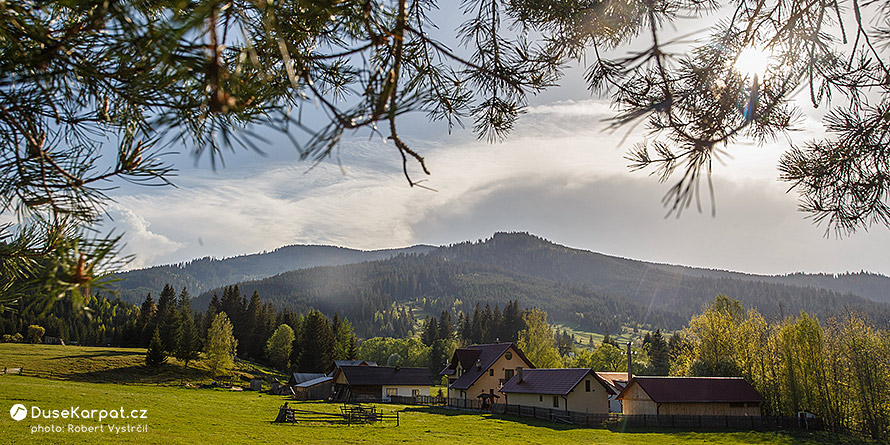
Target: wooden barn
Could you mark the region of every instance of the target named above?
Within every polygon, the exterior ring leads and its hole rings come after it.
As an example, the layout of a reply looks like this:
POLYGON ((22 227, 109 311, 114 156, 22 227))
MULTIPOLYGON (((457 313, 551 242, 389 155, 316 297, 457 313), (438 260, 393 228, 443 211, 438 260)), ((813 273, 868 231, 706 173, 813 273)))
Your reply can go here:
POLYGON ((618 397, 623 403, 623 413, 629 415, 687 415, 710 416, 761 416, 761 406, 765 399, 751 384, 741 377, 656 377, 634 376, 618 397))
POLYGON ((322 376, 314 379, 298 383, 292 386, 294 400, 326 400, 331 397, 333 385, 333 377, 329 376, 322 376))
POLYGON ((427 368, 415 368, 368 366, 342 366, 335 370, 333 378, 334 388, 334 401, 389 401, 391 396, 429 396, 432 375, 427 368))
POLYGON ((609 410, 609 397, 612 393, 611 387, 589 368, 563 368, 559 369, 520 369, 499 391, 505 395, 505 404, 509 404, 566 410, 596 414, 607 414, 609 410))

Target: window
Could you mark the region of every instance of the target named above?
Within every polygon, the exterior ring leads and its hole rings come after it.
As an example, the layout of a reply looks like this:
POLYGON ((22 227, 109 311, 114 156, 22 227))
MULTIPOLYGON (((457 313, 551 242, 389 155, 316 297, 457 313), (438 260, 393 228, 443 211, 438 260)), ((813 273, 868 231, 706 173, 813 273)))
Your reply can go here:
POLYGON ((514 370, 512 369, 506 369, 505 372, 505 381, 509 381, 514 375, 514 370))
POLYGON ((585 382, 585 390, 586 392, 590 392, 591 390, 590 382, 591 381, 587 380, 585 382))
POLYGON ((386 388, 386 396, 388 397, 393 396, 397 396, 398 394, 398 388, 386 388))
POLYGON ((420 390, 418 389, 412 389, 412 397, 416 397, 420 396, 420 390))
POLYGON ((731 408, 743 408, 745 407, 745 403, 743 402, 731 402, 730 405, 731 408))
POLYGON ((543 396, 541 395, 539 395, 539 402, 542 402, 543 400, 543 396))
POLYGON ((489 374, 490 376, 494 376, 494 370, 493 368, 489 370, 489 374))
POLYGON ((506 352, 505 357, 507 360, 511 360, 512 358, 512 352, 508 352, 510 351, 506 352))
POLYGON ((495 390, 491 389, 489 390, 491 395, 492 393, 493 395, 493 391, 495 390))
POLYGON ((559 397, 557 396, 553 396, 553 406, 554 408, 558 408, 559 406, 559 397))

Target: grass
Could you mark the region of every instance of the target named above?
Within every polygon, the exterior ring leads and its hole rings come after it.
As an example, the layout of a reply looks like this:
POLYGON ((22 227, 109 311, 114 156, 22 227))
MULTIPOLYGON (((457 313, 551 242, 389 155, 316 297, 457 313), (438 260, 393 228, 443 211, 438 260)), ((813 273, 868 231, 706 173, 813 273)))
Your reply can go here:
MULTIPOLYGON (((170 356, 166 364, 158 368, 145 367, 145 349, 137 348, 120 348, 0 343, 0 371, 4 368, 23 368, 27 371, 38 371, 42 374, 51 372, 54 378, 66 380, 103 383, 179 385, 185 382, 208 382, 214 379, 205 360, 200 359, 189 363, 189 368, 185 368, 183 363, 170 356)), ((271 375, 285 381, 287 376, 275 370, 245 361, 238 361, 231 376, 225 379, 235 382, 246 382, 256 375, 271 375)))
MULTIPOLYGON (((594 347, 598 347, 602 342, 604 335, 563 324, 552 324, 553 331, 558 333, 564 330, 570 335, 575 335, 575 345, 584 348, 590 348, 589 340, 592 338, 594 347)), ((637 328, 635 333, 634 328, 627 326, 623 326, 620 333, 611 335, 612 339, 616 341, 618 344, 623 345, 629 341, 635 341, 641 339, 648 332, 655 332, 642 328, 637 328)), ((669 334, 664 331, 663 334, 669 334)))
MULTIPOLYGON (((105 419, 101 424, 146 424, 148 431, 114 434, 106 430, 100 433, 46 432, 31 433, 31 427, 54 425, 66 430, 69 424, 92 426, 101 425, 94 419, 27 419, 17 422, 4 414, 0 416, 0 427, 5 443, 93 443, 99 442, 132 443, 264 443, 305 442, 323 444, 358 443, 406 443, 443 444, 483 442, 548 444, 553 443, 609 443, 620 444, 677 443, 700 444, 775 444, 836 443, 829 437, 797 437, 780 433, 643 431, 615 432, 604 429, 580 428, 521 419, 434 408, 381 405, 385 411, 400 410, 400 427, 391 424, 353 426, 320 424, 300 425, 270 425, 285 398, 258 393, 190 389, 166 386, 140 386, 52 380, 11 375, 0 377, 0 405, 4 410, 16 403, 39 407, 44 410, 77 407, 81 409, 145 409, 147 418, 133 421, 105 419)), ((290 402, 303 409, 336 412, 340 405, 328 403, 290 402)))
MULTIPOLYGON (((865 443, 852 438, 826 435, 751 432, 652 430, 615 431, 560 425, 523 418, 506 417, 438 408, 380 405, 387 412, 399 410, 401 425, 347 425, 310 424, 286 425, 271 424, 285 398, 256 392, 213 389, 190 389, 174 384, 145 385, 159 376, 144 370, 139 350, 28 345, 0 345, 0 368, 10 362, 27 367, 54 367, 65 379, 50 379, 13 375, 0 375, 0 435, 7 444, 60 443, 88 444, 105 443, 245 443, 306 443, 329 444, 352 443, 400 443, 425 445, 484 442, 545 444, 580 443, 616 444, 804 444, 865 443), (46 410, 64 410, 75 406, 82 410, 146 410, 146 419, 31 419, 30 414, 33 406, 46 410), (30 417, 16 423, 5 411, 17 403, 25 404, 30 417), (147 425, 147 431, 115 434, 107 429, 109 425, 147 425), (101 432, 67 432, 69 425, 104 426, 101 432), (64 432, 32 432, 32 427, 60 427, 64 432), (95 380, 108 376, 120 377, 106 382, 95 380)), ((315 411, 339 412, 339 404, 289 401, 292 406, 315 411)), ((164 376, 169 380, 179 366, 171 366, 164 376)))

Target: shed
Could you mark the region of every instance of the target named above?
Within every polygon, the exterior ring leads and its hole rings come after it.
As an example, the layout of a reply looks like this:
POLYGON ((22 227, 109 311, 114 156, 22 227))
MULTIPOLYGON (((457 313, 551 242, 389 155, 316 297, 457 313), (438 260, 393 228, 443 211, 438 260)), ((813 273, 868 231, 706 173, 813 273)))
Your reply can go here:
POLYGON ((323 373, 292 373, 287 383, 287 386, 294 386, 299 384, 305 382, 327 376, 323 373))
POLYGON ((302 382, 291 387, 294 392, 293 398, 297 400, 326 400, 331 396, 333 384, 333 377, 327 376, 323 376, 311 380, 302 382))
POLYGON ((624 414, 633 415, 691 415, 714 416, 761 416, 761 406, 765 399, 751 384, 741 377, 662 377, 634 376, 617 398, 622 401, 624 414))

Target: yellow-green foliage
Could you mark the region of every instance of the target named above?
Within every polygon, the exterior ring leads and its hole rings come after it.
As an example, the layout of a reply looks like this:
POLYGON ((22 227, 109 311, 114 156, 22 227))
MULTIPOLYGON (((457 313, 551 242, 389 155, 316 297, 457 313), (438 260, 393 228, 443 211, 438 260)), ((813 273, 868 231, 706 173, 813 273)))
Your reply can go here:
POLYGON ((210 364, 211 372, 215 375, 223 375, 228 374, 234 363, 234 359, 237 343, 232 333, 232 325, 224 312, 220 312, 214 319, 207 335, 206 354, 210 364))
POLYGON ((890 433, 890 335, 869 324, 863 316, 851 313, 822 322, 803 312, 797 316, 774 322, 767 322, 757 311, 751 310, 745 313, 736 301, 721 296, 698 316, 693 317, 684 333, 686 342, 675 362, 675 373, 683 375, 719 375, 720 370, 744 376, 765 396, 764 414, 790 416, 801 410, 808 410, 823 418, 829 425, 858 432, 877 439, 888 439, 890 433), (715 371, 719 374, 702 374, 702 371, 715 371))
POLYGON ((558 352, 553 345, 553 332, 550 326, 547 322, 547 315, 545 311, 535 308, 529 310, 523 315, 527 328, 519 332, 517 345, 534 365, 539 368, 555 368, 562 367, 563 364, 558 352))

